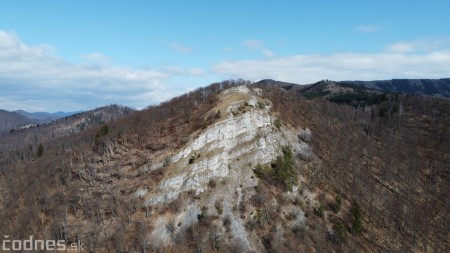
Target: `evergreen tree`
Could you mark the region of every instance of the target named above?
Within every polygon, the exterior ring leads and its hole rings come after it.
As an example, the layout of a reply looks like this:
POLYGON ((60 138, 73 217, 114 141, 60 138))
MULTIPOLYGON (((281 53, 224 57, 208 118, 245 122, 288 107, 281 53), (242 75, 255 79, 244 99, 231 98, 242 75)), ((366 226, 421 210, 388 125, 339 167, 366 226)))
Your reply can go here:
POLYGON ((42 144, 39 144, 37 154, 38 157, 41 157, 43 155, 44 149, 42 144))

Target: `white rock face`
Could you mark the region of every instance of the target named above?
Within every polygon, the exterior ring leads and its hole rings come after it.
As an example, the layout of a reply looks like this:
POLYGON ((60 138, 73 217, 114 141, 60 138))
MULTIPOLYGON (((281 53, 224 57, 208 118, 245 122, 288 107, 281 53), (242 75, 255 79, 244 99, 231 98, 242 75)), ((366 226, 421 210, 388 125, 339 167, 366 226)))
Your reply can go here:
POLYGON ((145 196, 146 193, 147 195, 148 190, 146 189, 139 188, 134 194, 135 197, 138 198, 145 196))
POLYGON ((302 129, 300 130, 298 136, 299 134, 299 138, 300 138, 306 142, 310 142, 312 138, 312 133, 310 129, 309 128, 305 128, 304 130, 302 129))
MULTIPOLYGON (((258 238, 253 234, 248 234, 245 227, 246 219, 235 213, 242 201, 248 201, 248 196, 255 194, 254 188, 259 183, 252 170, 258 164, 267 164, 274 160, 281 152, 282 147, 288 145, 295 153, 305 157, 313 155, 309 145, 300 139, 298 134, 283 126, 278 129, 273 123, 275 118, 269 114, 270 105, 262 109, 258 108, 258 102, 266 102, 258 96, 262 94, 261 90, 252 90, 245 86, 238 86, 226 90, 219 94, 220 102, 218 106, 221 112, 225 112, 226 116, 203 131, 183 148, 170 157, 160 157, 152 165, 141 168, 147 170, 166 169, 166 176, 153 191, 147 193, 141 189, 134 193, 136 197, 142 197, 144 193, 146 201, 143 205, 153 206, 163 203, 167 203, 177 198, 182 192, 193 191, 197 195, 207 191, 207 198, 200 200, 184 199, 184 210, 179 213, 175 219, 177 224, 182 224, 175 233, 198 221, 196 216, 201 213, 202 207, 206 207, 209 213, 218 214, 217 203, 223 208, 221 218, 228 217, 230 232, 233 240, 243 247, 242 250, 252 252, 257 251, 258 246, 252 238, 258 238)), ((162 245, 170 244, 170 237, 165 229, 166 219, 160 216, 154 224, 155 228, 152 238, 162 245)), ((292 192, 286 193, 286 197, 296 198, 298 194, 298 188, 294 187, 292 192)), ((304 218, 299 211, 298 220, 295 225, 302 224, 304 218)), ((302 136, 312 136, 308 129, 302 136)))
POLYGON ((169 221, 164 217, 159 217, 155 222, 155 228, 152 232, 151 237, 153 240, 153 244, 160 247, 167 247, 171 242, 171 236, 169 233, 168 229, 166 228, 167 224, 169 221))
POLYGON ((158 188, 160 193, 152 196, 146 201, 146 205, 152 205, 172 200, 182 192, 192 190, 197 194, 205 191, 210 180, 220 180, 229 176, 232 170, 239 170, 248 164, 252 167, 259 163, 263 164, 271 162, 280 154, 281 146, 290 145, 296 153, 307 150, 307 143, 299 143, 296 135, 283 127, 280 131, 273 124, 274 118, 270 116, 267 109, 258 109, 253 107, 257 102, 250 89, 245 86, 238 86, 224 91, 220 96, 223 101, 236 93, 249 95, 245 101, 235 101, 229 104, 246 103, 253 108, 247 112, 234 116, 230 113, 227 118, 209 127, 183 149, 172 157, 171 161, 176 164, 176 174, 162 181, 158 188), (189 162, 189 158, 197 154, 201 155, 191 165, 189 162))
POLYGON ((229 94, 235 93, 250 94, 252 92, 247 86, 243 85, 239 86, 238 86, 230 88, 222 92, 221 95, 224 96, 231 95, 229 94))

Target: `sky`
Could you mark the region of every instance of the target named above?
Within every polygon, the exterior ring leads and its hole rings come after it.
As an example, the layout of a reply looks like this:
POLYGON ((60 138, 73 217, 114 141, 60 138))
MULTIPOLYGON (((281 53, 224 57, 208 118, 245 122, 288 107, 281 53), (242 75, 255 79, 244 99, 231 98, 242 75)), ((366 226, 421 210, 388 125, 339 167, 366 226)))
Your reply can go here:
POLYGON ((55 112, 86 110, 110 104, 119 104, 141 109, 214 82, 239 78, 256 81, 267 78, 307 85, 323 79, 337 80, 373 80, 399 78, 450 78, 450 0, 441 0, 315 1, 262 0, 258 1, 240 0, 145 1, 87 0, 72 1, 42 0, 1 0, 0 5, 0 109, 55 112))

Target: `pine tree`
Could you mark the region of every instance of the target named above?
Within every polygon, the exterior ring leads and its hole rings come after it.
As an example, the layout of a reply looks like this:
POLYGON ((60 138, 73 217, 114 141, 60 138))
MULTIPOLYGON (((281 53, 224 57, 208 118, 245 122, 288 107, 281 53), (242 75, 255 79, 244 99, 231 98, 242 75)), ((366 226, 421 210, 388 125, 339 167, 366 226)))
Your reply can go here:
POLYGON ((356 202, 354 202, 352 210, 353 220, 352 229, 352 233, 355 234, 360 234, 362 231, 362 216, 361 209, 358 203, 356 202))
POLYGON ((43 155, 44 149, 42 144, 39 144, 37 154, 38 157, 41 157, 43 155))

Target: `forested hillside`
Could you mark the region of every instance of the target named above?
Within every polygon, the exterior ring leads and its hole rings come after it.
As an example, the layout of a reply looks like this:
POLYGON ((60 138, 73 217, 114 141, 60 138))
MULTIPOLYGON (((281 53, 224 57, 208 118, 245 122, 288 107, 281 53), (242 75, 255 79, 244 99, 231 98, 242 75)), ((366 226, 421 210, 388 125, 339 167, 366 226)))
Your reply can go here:
POLYGON ((285 122, 294 126, 308 125, 313 133, 312 143, 323 164, 319 166, 312 166, 301 172, 309 177, 308 186, 323 190, 319 197, 325 210, 330 208, 330 222, 334 224, 335 231, 342 232, 342 242, 351 248, 357 243, 369 251, 386 252, 445 252, 449 250, 449 232, 450 193, 448 189, 449 182, 450 130, 450 100, 416 96, 388 96, 387 100, 372 106, 357 107, 346 105, 337 105, 321 99, 306 101, 291 93, 281 93, 275 89, 271 93, 275 102, 274 109, 285 122), (356 214, 361 215, 361 225, 355 232, 352 228, 360 222, 354 218, 356 214), (338 198, 342 209, 335 216, 334 209, 338 198), (285 99, 275 99, 282 95, 285 99))
POLYGON ((16 113, 10 112, 4 110, 0 110, 0 135, 6 132, 8 132, 17 128, 34 122, 25 117, 21 115, 16 113))
POLYGON ((450 101, 438 98, 388 94, 376 103, 337 103, 322 97, 306 98, 295 89, 286 90, 270 83, 252 83, 240 80, 213 84, 144 110, 106 119, 71 134, 49 137, 54 130, 36 132, 35 143, 17 134, 11 136, 21 141, 2 149, 0 160, 0 225, 3 233, 15 238, 26 238, 31 234, 38 238, 64 240, 68 243, 81 241, 90 252, 368 252, 448 252, 450 231, 449 221, 450 205, 449 179, 450 133, 450 101))

